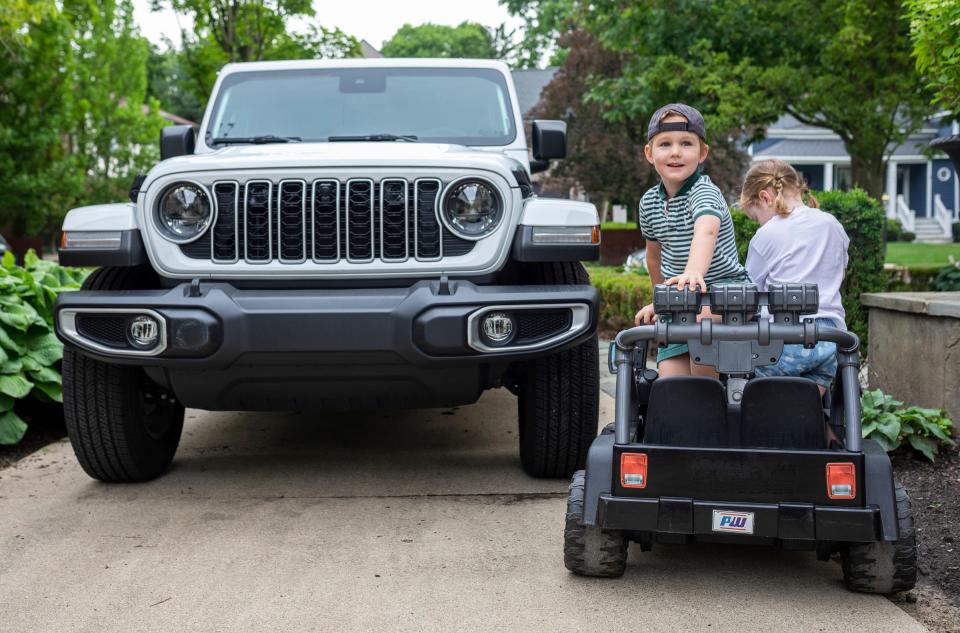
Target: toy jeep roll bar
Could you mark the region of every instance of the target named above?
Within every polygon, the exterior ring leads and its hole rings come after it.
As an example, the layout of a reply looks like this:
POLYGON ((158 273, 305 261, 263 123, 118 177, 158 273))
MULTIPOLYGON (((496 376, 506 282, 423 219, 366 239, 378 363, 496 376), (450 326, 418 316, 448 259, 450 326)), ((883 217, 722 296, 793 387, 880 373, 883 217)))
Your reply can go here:
POLYGON ((569 570, 585 576, 620 576, 625 570, 628 542, 635 541, 646 551, 656 543, 734 542, 814 550, 821 561, 839 553, 847 586, 858 591, 889 593, 913 588, 916 578, 916 548, 909 497, 894 481, 889 457, 875 441, 862 439, 857 335, 801 317, 817 312, 819 301, 815 284, 772 284, 765 293, 749 283, 714 287, 707 293, 658 285, 653 292, 659 322, 622 331, 611 346, 610 370, 617 375, 615 420, 592 442, 585 471, 573 474, 565 524, 564 561, 569 570), (799 376, 755 377, 756 368, 777 363, 789 343, 810 348, 823 341, 837 344, 838 375, 826 399, 813 381, 799 376), (687 343, 692 361, 716 368, 721 380, 700 376, 660 377, 645 365, 648 343, 662 345, 687 343), (828 424, 843 441, 828 447, 828 424), (720 320, 697 318, 707 305, 720 320))
MULTIPOLYGON (((859 365, 859 338, 852 332, 819 325, 812 320, 801 321, 801 315, 815 313, 819 304, 817 287, 813 284, 771 284, 771 290, 763 294, 751 285, 715 286, 708 294, 658 285, 654 293, 654 304, 657 315, 671 314, 671 320, 660 319, 654 325, 637 327, 620 332, 615 341, 616 354, 613 363, 617 377, 615 435, 617 444, 629 442, 631 421, 637 418, 632 386, 636 360, 646 356, 633 353, 635 347, 640 346, 645 354, 647 341, 653 341, 661 347, 671 343, 687 343, 694 362, 715 367, 718 373, 743 378, 759 366, 776 363, 785 344, 802 344, 810 349, 821 341, 837 343, 839 382, 842 388, 843 416, 846 423, 845 448, 859 452, 861 444, 861 416, 858 375, 859 365), (701 309, 708 305, 713 313, 723 317, 719 325, 711 319, 695 320, 701 309), (762 306, 768 308, 773 320, 753 318, 762 306)), ((742 393, 742 382, 731 385, 728 380, 729 401, 738 401, 735 394, 742 393)))

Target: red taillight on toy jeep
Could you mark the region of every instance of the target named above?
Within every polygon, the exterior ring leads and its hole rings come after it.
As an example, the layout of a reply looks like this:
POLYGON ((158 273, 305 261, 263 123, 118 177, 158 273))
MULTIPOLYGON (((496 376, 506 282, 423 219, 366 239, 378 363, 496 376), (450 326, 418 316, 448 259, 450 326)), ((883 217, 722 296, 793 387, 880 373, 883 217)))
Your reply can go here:
POLYGON ((831 499, 854 499, 856 496, 856 471, 853 463, 846 462, 842 463, 830 463, 826 464, 826 476, 828 497, 831 499))
POLYGON ((642 453, 623 453, 621 456, 621 485, 626 488, 645 488, 647 481, 647 455, 642 453))

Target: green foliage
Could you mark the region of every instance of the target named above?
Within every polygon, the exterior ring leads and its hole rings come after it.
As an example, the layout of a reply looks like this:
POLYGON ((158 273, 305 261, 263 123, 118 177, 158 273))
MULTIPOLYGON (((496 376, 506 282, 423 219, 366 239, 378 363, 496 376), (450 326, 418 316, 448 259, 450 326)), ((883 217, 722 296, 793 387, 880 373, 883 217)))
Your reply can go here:
POLYGON ((616 230, 638 230, 638 224, 634 222, 614 222, 605 222, 601 223, 601 231, 616 230))
POLYGON ((136 34, 131 0, 105 0, 95 3, 84 0, 63 0, 52 10, 22 27, 22 44, 11 50, 0 46, 0 171, 3 175, 4 195, 0 202, 0 225, 12 224, 15 235, 39 234, 58 225, 64 211, 74 206, 115 200, 125 194, 134 173, 146 170, 157 158, 156 140, 163 123, 152 103, 145 106, 147 42, 136 34))
POLYGON ((79 288, 88 271, 61 267, 57 263, 40 260, 32 250, 25 255, 23 267, 15 266, 13 254, 9 252, 5 254, 0 267, 0 444, 13 444, 19 441, 26 429, 26 424, 13 411, 16 400, 32 395, 44 400, 62 402, 59 364, 62 354, 62 345, 53 333, 53 306, 59 292, 79 288))
POLYGON ((960 112, 960 3, 956 0, 904 0, 910 21, 910 31, 917 68, 928 82, 928 86, 934 90, 936 102, 955 112, 960 112))
POLYGON ((860 304, 860 294, 870 292, 883 292, 886 286, 886 277, 883 270, 885 244, 883 240, 883 231, 885 224, 885 213, 880 203, 858 188, 847 192, 839 191, 822 192, 817 194, 821 209, 834 215, 841 223, 850 240, 848 251, 848 264, 841 289, 841 300, 846 313, 846 326, 860 337, 862 349, 867 349, 868 339, 867 310, 860 304))
POLYGON ((575 28, 586 28, 610 50, 623 56, 622 76, 585 84, 591 98, 605 102, 613 118, 644 121, 662 104, 682 100, 700 108, 707 118, 709 142, 736 129, 735 138, 760 139, 766 127, 786 111, 804 123, 828 128, 840 136, 850 156, 853 182, 878 198, 883 192, 884 154, 907 139, 932 113, 930 95, 914 65, 907 21, 903 19, 900 2, 792 0, 759 3, 754 0, 657 0, 626 4, 618 0, 506 0, 509 10, 527 21, 527 48, 553 43, 557 34, 575 28))
POLYGON ((954 261, 951 256, 951 263, 938 271, 933 283, 933 289, 936 291, 951 291, 953 292, 960 291, 960 262, 954 261))
POLYGON ((951 225, 952 238, 954 243, 960 243, 960 221, 951 225))
POLYGON ((750 241, 761 225, 757 222, 750 219, 744 212, 737 210, 732 210, 731 214, 733 222, 738 253, 741 263, 745 262, 750 241))
POLYGON ((150 0, 154 11, 169 5, 175 12, 192 17, 194 28, 191 32, 181 28, 182 49, 178 52, 180 68, 186 79, 180 86, 191 93, 198 102, 205 105, 220 69, 227 63, 248 61, 355 57, 361 55, 360 44, 356 39, 335 28, 327 28, 314 21, 308 21, 316 15, 309 0, 150 0), (295 20, 308 22, 302 30, 295 30, 291 24, 295 20))
POLYGON ((189 89, 190 78, 183 53, 170 47, 163 51, 152 45, 147 63, 148 95, 159 103, 160 109, 198 123, 202 120, 205 100, 198 99, 194 92, 189 89))
POLYGON ((903 232, 903 227, 901 222, 896 219, 886 219, 886 242, 895 242, 899 241, 903 232))
POLYGON ((381 51, 385 57, 451 58, 471 58, 494 59, 500 56, 494 41, 493 34, 482 25, 475 22, 464 21, 456 27, 429 23, 418 25, 405 24, 382 46, 381 51))
POLYGON ((616 329, 633 326, 635 313, 652 301, 652 286, 649 276, 623 272, 620 268, 591 266, 587 268, 592 285, 599 290, 601 302, 599 320, 616 329))
POLYGON ((907 444, 933 462, 941 445, 954 446, 953 433, 953 421, 946 417, 945 410, 915 407, 901 408, 904 402, 898 401, 878 390, 864 392, 861 397, 862 415, 862 437, 875 440, 888 452, 907 444))
POLYGON ((909 243, 914 242, 916 238, 916 233, 909 231, 903 231, 900 235, 900 241, 902 242, 909 243))

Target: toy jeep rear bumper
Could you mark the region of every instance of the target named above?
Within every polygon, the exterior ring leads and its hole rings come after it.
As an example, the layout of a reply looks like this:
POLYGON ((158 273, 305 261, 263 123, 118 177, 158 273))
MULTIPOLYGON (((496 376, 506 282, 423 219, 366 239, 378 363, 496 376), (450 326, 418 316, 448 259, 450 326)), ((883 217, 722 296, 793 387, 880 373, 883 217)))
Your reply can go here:
POLYGON ((276 410, 340 406, 441 406, 474 402, 484 388, 496 385, 511 363, 553 353, 587 340, 595 331, 598 297, 592 286, 480 286, 461 280, 448 282, 422 281, 406 288, 247 290, 224 283, 181 284, 170 289, 114 292, 80 291, 60 294, 55 310, 56 333, 67 345, 105 362, 143 366, 154 380, 172 389, 185 406, 209 409, 276 410), (514 314, 518 327, 512 343, 500 349, 486 344, 480 333, 480 319, 490 310, 514 314), (126 336, 128 319, 138 315, 151 316, 161 321, 162 346, 147 351, 135 349, 126 336))
POLYGON ((677 447, 639 444, 614 445, 612 433, 606 432, 596 439, 589 455, 584 523, 635 534, 647 532, 647 538, 676 542, 704 540, 776 540, 796 547, 813 546, 818 541, 865 542, 896 539, 896 526, 885 525, 882 511, 892 496, 893 484, 888 462, 874 454, 872 443, 865 446, 866 452, 677 447), (829 499, 826 481, 826 463, 847 462, 854 464, 857 485, 855 499, 829 499), (647 455, 647 479, 644 488, 624 488, 620 475, 621 454, 638 452, 647 455), (716 519, 727 513, 750 513, 751 529, 740 532, 717 525, 716 519))

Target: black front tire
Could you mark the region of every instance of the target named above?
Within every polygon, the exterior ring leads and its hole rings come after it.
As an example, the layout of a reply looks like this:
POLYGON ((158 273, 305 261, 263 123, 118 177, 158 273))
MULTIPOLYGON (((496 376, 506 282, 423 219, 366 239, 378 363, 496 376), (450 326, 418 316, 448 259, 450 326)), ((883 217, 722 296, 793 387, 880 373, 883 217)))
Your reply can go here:
MULTIPOLYGON (((520 457, 524 471, 534 477, 565 478, 584 466, 588 449, 597 434, 598 422, 599 372, 598 339, 594 334, 586 342, 548 357, 529 361, 523 364, 518 387, 518 406, 520 457)), ((522 282, 529 284, 567 285, 591 283, 582 264, 572 262, 529 264, 521 273, 522 282)))
POLYGON ((621 577, 625 571, 628 549, 628 540, 618 531, 604 531, 595 525, 587 526, 582 523, 584 499, 585 472, 581 470, 573 475, 569 489, 564 535, 564 563, 568 570, 579 575, 598 577, 621 577))
MULTIPOLYGON (((68 346, 64 350, 62 367, 64 414, 68 435, 81 467, 92 477, 105 482, 140 482, 154 479, 167 470, 178 447, 183 425, 184 409, 173 396, 149 379, 142 368, 114 365, 89 358, 68 346)), ((155 282, 153 271, 145 267, 101 268, 90 275, 82 287, 86 290, 122 290, 151 287, 155 282)))
POLYGON ((845 584, 850 590, 869 593, 888 594, 910 590, 915 586, 917 577, 917 551, 911 503, 908 493, 901 484, 896 483, 895 488, 897 517, 899 529, 899 538, 896 542, 884 541, 862 544, 847 544, 841 551, 841 562, 845 584))

